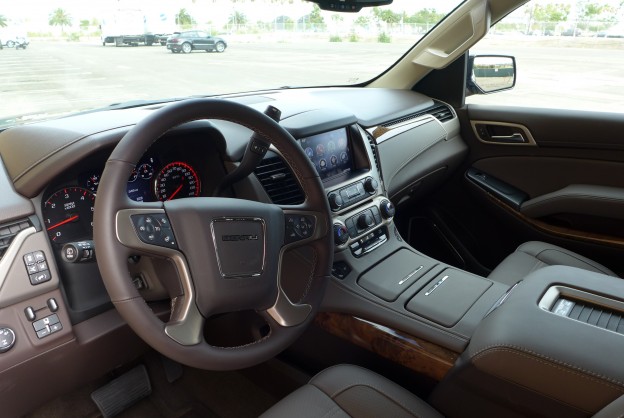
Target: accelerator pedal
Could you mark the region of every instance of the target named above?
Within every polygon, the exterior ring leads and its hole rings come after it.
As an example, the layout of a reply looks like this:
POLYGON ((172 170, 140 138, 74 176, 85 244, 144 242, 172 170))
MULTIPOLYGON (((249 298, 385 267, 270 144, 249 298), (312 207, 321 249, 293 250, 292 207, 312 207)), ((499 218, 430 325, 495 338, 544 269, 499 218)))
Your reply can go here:
POLYGON ((144 365, 140 365, 125 373, 92 393, 91 398, 97 406, 103 418, 110 418, 117 415, 144 398, 150 395, 152 391, 147 371, 144 365))

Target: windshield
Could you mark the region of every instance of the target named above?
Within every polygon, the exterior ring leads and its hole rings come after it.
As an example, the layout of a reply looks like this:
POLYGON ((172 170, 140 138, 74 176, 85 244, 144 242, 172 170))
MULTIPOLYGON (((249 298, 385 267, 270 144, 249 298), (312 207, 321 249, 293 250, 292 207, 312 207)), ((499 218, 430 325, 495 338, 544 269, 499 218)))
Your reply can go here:
POLYGON ((362 9, 361 13, 337 13, 320 10, 314 3, 298 0, 185 0, 175 2, 160 0, 21 0, 0 11, 0 92, 0 127, 53 117, 130 101, 153 101, 278 88, 359 84, 370 80, 388 68, 449 12, 457 6, 458 0, 396 0, 389 6, 362 9))

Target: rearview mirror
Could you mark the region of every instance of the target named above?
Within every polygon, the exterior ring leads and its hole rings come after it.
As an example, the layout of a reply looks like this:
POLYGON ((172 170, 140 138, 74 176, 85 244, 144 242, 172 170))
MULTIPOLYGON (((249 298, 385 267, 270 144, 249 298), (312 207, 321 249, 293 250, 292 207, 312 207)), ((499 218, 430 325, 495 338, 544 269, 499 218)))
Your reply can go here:
POLYGON ((468 95, 473 94, 487 94, 510 89, 514 87, 516 79, 516 65, 514 56, 492 55, 476 55, 470 57, 468 65, 467 78, 467 84, 468 95))
POLYGON ((337 12, 359 12, 364 7, 371 7, 387 5, 391 4, 393 0, 307 0, 315 3, 323 10, 327 10, 337 12))

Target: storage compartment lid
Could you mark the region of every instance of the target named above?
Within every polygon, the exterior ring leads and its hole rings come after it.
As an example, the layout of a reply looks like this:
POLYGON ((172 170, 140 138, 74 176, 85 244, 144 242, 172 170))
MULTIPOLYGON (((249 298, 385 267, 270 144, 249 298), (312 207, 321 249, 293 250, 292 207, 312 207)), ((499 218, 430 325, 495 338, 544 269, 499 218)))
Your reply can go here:
POLYGON ((452 269, 446 269, 429 283, 407 303, 406 308, 409 311, 446 327, 452 327, 459 321, 486 290, 492 285, 491 281, 472 275, 463 271, 452 269))
POLYGON ((399 295, 437 264, 436 260, 421 256, 415 253, 405 249, 401 249, 378 264, 359 278, 358 283, 361 287, 373 294, 389 302, 397 299, 399 295))

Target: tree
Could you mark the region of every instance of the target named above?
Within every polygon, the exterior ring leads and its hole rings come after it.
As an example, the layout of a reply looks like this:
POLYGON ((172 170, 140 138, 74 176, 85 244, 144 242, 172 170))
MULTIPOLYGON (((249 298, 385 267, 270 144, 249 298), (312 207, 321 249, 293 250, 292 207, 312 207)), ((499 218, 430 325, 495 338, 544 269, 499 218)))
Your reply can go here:
POLYGON ((235 25, 237 30, 238 30, 240 25, 244 25, 246 24, 248 20, 246 16, 243 12, 238 11, 234 11, 229 17, 228 20, 228 24, 233 25, 235 25))
POLYGON ((88 19, 84 19, 80 21, 80 26, 83 31, 89 30, 88 29, 90 25, 90 21, 88 19))
POLYGON ((64 27, 72 25, 72 18, 63 8, 58 8, 49 14, 49 26, 61 26, 61 32, 64 33, 64 27))
POLYGON ((188 27, 192 26, 195 22, 195 21, 190 14, 185 8, 181 8, 177 14, 175 16, 175 20, 177 25, 179 25, 183 27, 188 27))
POLYGON ((404 16, 404 23, 415 24, 435 24, 441 20, 445 15, 442 13, 438 13, 435 9, 431 8, 426 8, 417 12, 410 16, 404 16))
POLYGON ((361 15, 356 18, 354 22, 355 25, 363 28, 367 28, 370 24, 370 18, 367 16, 361 15))
POLYGON ((312 24, 317 24, 321 25, 325 23, 323 17, 320 12, 320 8, 316 3, 315 5, 314 3, 312 12, 310 13, 308 18, 308 22, 312 24))
POLYGON ((8 24, 7 18, 3 15, 0 15, 0 27, 6 27, 8 24))
POLYGON ((531 28, 534 22, 541 24, 541 29, 544 30, 551 31, 555 29, 558 23, 567 21, 571 7, 569 4, 548 4, 544 5, 536 4, 528 10, 529 18, 529 22, 527 26, 527 33, 531 31, 531 28))
POLYGON ((395 13, 388 9, 380 9, 377 7, 373 7, 373 15, 375 19, 379 22, 385 22, 390 29, 395 24, 401 22, 402 15, 398 13, 395 13))

